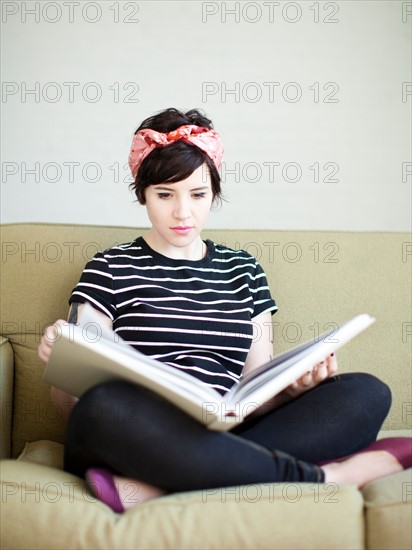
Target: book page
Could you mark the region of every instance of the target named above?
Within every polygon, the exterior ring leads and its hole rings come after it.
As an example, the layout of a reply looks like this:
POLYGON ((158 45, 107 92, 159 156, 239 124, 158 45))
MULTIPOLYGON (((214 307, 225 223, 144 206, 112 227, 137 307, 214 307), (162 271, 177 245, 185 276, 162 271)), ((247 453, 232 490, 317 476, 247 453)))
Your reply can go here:
POLYGON ((251 373, 234 388, 229 393, 230 403, 248 399, 258 399, 258 403, 263 399, 269 399, 284 389, 317 363, 338 349, 373 323, 375 319, 366 314, 362 314, 343 324, 337 331, 328 331, 321 336, 318 341, 309 341, 275 357, 266 364, 251 373))

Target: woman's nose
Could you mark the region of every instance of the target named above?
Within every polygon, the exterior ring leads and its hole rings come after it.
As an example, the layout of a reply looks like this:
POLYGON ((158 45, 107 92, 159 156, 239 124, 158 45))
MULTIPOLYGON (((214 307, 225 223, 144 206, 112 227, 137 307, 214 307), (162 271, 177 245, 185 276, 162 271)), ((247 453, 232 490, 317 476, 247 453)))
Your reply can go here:
POLYGON ((190 206, 186 200, 178 200, 175 206, 174 214, 177 219, 181 219, 182 220, 190 218, 191 216, 190 206))

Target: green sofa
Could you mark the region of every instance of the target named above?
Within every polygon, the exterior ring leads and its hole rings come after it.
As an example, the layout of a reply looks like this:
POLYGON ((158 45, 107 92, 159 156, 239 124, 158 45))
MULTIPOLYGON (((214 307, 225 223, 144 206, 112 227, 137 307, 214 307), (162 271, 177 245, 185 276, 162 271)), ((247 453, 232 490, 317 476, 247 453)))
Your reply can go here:
MULTIPOLYGON (((98 548, 111 549, 141 548, 146 549, 262 548, 279 549, 406 549, 412 546, 412 469, 370 483, 360 490, 351 485, 322 485, 287 483, 252 485, 224 489, 173 494, 147 502, 119 516, 89 494, 82 480, 61 470, 65 426, 49 397, 49 387, 42 382, 43 365, 37 355, 37 347, 45 326, 59 318, 67 318, 67 299, 87 260, 97 251, 117 243, 130 241, 146 230, 129 228, 24 223, 2 225, 1 330, 1 457, 2 508, 1 515, 1 548, 6 549, 98 548)), ((376 316, 377 322, 338 353, 340 372, 359 371, 373 373, 389 384, 393 393, 393 406, 380 435, 410 435, 412 417, 411 374, 411 238, 408 234, 378 233, 209 230, 203 236, 232 247, 245 249, 257 257, 266 271, 279 311, 273 318, 275 330, 275 352, 315 336, 331 323, 338 324, 361 311, 376 316)))

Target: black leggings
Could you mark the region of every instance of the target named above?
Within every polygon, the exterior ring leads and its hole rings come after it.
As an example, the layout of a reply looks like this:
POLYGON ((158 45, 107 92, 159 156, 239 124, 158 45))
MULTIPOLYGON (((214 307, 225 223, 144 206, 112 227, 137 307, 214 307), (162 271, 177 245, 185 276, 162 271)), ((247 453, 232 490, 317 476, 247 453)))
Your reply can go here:
POLYGON ((291 402, 260 417, 245 422, 230 432, 213 432, 159 396, 141 387, 125 382, 109 382, 96 386, 85 393, 74 408, 68 423, 65 450, 65 470, 82 477, 89 467, 106 467, 116 474, 140 480, 169 492, 174 492, 270 482, 324 482, 324 471, 314 464, 322 460, 337 458, 361 449, 374 441, 388 412, 391 401, 390 389, 372 375, 358 373, 338 375, 325 381, 291 402))

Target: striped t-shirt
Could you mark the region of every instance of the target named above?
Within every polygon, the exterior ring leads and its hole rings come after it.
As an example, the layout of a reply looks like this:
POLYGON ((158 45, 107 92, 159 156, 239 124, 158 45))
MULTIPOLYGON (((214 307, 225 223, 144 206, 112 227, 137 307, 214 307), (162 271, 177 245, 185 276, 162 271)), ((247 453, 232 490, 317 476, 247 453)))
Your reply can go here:
POLYGON ((214 389, 223 394, 239 381, 244 364, 254 336, 252 319, 265 312, 275 312, 277 307, 270 294, 265 274, 256 259, 244 251, 235 251, 206 239, 207 253, 203 259, 196 261, 168 258, 151 249, 142 237, 138 237, 135 241, 117 246, 98 253, 88 262, 77 285, 74 289, 69 302, 87 302, 112 319, 114 331, 129 344, 146 355, 161 361, 195 376, 214 389))

